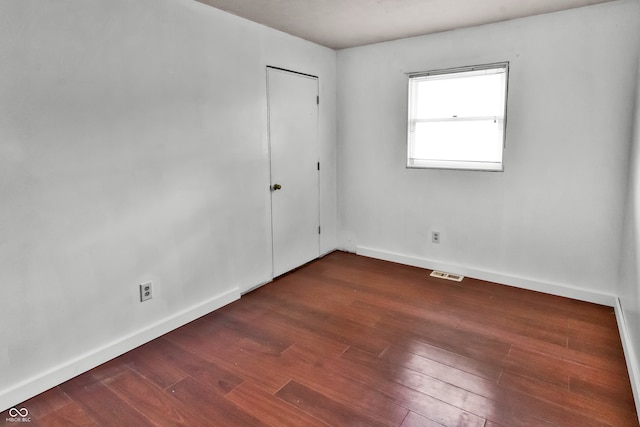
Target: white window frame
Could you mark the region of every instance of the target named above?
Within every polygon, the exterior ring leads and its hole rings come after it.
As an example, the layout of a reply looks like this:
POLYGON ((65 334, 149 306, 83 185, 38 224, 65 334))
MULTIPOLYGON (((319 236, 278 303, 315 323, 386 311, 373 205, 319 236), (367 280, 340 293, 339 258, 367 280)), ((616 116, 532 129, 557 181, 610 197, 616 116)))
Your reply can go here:
POLYGON ((407 168, 449 169, 462 170, 493 171, 503 172, 504 150, 506 143, 507 110, 509 71, 509 62, 494 63, 414 73, 408 73, 408 116, 407 139, 407 168), (426 77, 453 75, 457 73, 480 72, 486 70, 499 70, 504 69, 505 78, 504 97, 504 111, 502 116, 480 117, 460 117, 456 116, 426 119, 420 119, 412 116, 416 114, 413 110, 416 103, 417 92, 414 88, 415 83, 426 77), (414 140, 416 123, 429 121, 442 123, 447 122, 458 122, 481 121, 489 119, 502 124, 502 135, 500 161, 472 161, 460 159, 449 159, 445 160, 439 159, 416 158, 414 147, 414 140))

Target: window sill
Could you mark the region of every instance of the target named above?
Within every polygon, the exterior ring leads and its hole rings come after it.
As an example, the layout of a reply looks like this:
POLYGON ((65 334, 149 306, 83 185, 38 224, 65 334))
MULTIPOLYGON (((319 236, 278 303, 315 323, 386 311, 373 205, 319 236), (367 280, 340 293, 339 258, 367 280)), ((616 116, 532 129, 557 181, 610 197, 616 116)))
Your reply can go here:
POLYGON ((416 169, 433 169, 456 170, 478 171, 495 172, 504 172, 503 163, 499 162, 463 161, 450 161, 436 160, 414 159, 408 159, 407 168, 416 169))

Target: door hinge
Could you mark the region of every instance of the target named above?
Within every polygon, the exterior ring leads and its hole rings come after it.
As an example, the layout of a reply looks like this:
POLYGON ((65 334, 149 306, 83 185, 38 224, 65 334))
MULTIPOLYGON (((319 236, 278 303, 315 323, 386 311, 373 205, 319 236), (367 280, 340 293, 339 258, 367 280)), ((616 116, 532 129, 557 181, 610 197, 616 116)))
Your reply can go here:
POLYGON ((317 105, 319 105, 319 94, 316 98, 317 105))
POLYGON ((321 228, 322 227, 318 226, 318 234, 321 234, 321 228))
POLYGON ((317 162, 317 169, 319 172, 320 168, 320 162, 317 162))

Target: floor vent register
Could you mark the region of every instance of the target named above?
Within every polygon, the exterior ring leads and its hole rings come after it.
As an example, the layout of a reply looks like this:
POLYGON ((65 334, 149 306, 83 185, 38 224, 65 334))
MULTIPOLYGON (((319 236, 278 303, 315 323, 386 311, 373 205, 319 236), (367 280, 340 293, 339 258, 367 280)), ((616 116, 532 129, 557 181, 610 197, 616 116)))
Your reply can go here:
POLYGON ((464 277, 465 276, 456 274, 443 272, 439 271, 433 271, 429 276, 434 277, 453 281, 457 282, 461 282, 464 278, 464 277))

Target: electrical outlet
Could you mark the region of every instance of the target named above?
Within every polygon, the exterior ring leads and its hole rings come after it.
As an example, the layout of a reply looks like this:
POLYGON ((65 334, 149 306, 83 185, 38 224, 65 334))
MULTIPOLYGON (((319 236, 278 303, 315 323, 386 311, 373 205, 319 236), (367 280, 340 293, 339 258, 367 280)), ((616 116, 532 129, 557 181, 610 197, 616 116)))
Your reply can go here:
POLYGON ((152 282, 148 282, 140 285, 140 302, 143 302, 152 298, 152 282))
POLYGON ((440 243, 440 232, 436 231, 433 231, 432 234, 432 242, 435 243, 440 243))

